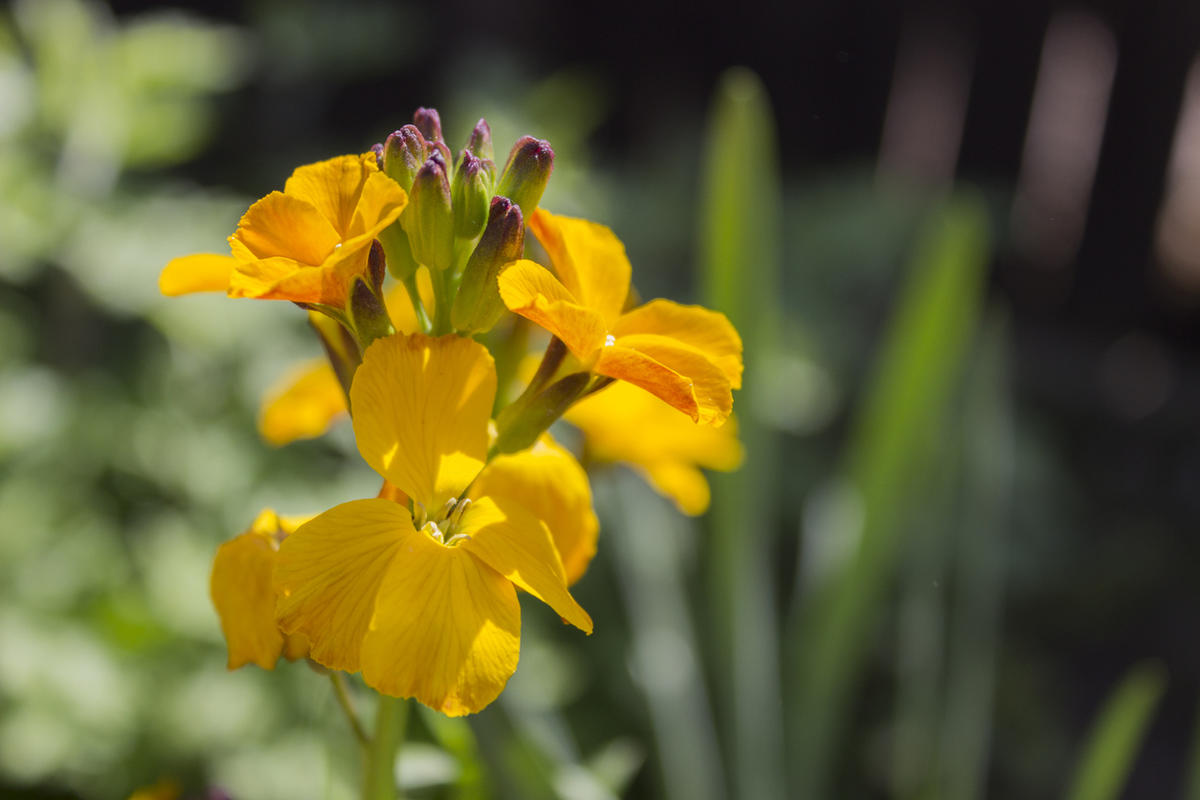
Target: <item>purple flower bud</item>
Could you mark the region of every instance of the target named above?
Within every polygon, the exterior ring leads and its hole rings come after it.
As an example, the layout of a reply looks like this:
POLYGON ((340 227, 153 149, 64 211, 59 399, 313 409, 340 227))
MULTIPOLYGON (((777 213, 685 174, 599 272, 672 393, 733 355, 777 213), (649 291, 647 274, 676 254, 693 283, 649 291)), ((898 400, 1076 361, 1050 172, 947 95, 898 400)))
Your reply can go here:
POLYGON ((409 239, 410 248, 417 262, 433 269, 447 269, 453 261, 453 241, 454 221, 452 209, 450 185, 444 159, 436 149, 426 160, 414 177, 407 207, 401 221, 409 239))
POLYGON ((420 107, 414 112, 413 122, 429 142, 443 141, 440 117, 436 109, 420 107))
POLYGON ((414 177, 428 157, 429 147, 424 137, 415 125, 406 125, 389 135, 383 147, 383 170, 407 191, 412 185, 414 177))
POLYGON ((505 197, 494 197, 491 202, 487 225, 479 242, 468 260, 452 310, 452 322, 458 331, 475 333, 490 330, 504 313, 505 307, 499 294, 498 277, 505 266, 522 257, 524 248, 524 222, 520 207, 505 197))
POLYGON ((484 160, 494 160, 494 153, 490 128, 486 120, 481 118, 477 123, 470 135, 466 146, 466 150, 477 157, 484 160))
POLYGON ((452 203, 454 211, 456 236, 469 239, 478 236, 488 218, 492 174, 483 161, 464 148, 461 154, 452 183, 452 203))
POLYGON ((536 209, 552 172, 554 153, 549 143, 526 135, 518 140, 511 151, 508 161, 499 181, 496 193, 510 199, 520 207, 524 216, 527 220, 536 209))

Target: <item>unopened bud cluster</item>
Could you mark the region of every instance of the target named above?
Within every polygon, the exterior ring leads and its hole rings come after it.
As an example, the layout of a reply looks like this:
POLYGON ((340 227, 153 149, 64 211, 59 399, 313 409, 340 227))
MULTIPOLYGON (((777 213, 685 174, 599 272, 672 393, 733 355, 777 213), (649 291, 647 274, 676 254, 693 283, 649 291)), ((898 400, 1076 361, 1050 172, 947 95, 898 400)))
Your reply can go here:
POLYGON ((420 108, 414 113, 413 123, 403 126, 374 148, 380 168, 408 192, 408 203, 400 218, 379 236, 389 271, 415 294, 415 275, 419 265, 429 268, 437 297, 434 330, 442 333, 452 329, 465 333, 484 333, 497 323, 505 309, 498 292, 497 278, 503 267, 523 255, 525 222, 536 209, 550 177, 554 155, 548 142, 525 136, 512 149, 502 172, 497 174, 490 128, 485 120, 479 120, 455 158, 444 140, 440 117, 435 109, 420 108))

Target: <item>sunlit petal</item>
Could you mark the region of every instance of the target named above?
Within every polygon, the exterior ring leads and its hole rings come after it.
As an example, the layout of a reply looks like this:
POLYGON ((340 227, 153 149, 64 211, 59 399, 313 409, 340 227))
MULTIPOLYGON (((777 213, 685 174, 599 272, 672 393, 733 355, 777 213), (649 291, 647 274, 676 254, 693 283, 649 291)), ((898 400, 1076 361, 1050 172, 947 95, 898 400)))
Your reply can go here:
POLYGON ((742 343, 740 337, 725 315, 699 306, 681 305, 668 300, 658 299, 649 302, 622 315, 611 331, 616 338, 634 334, 655 334, 669 337, 696 350, 717 365, 725 374, 734 390, 741 388, 742 368, 742 343))
POLYGON ((362 644, 362 669, 365 682, 386 695, 415 698, 434 709, 453 716, 477 712, 497 697, 516 668, 519 654, 520 610, 513 584, 460 547, 445 547, 423 533, 405 532, 400 554, 392 561, 379 589, 374 620, 362 644))
POLYGON ((281 256, 311 266, 320 265, 340 241, 339 233, 313 205, 296 197, 276 191, 254 203, 245 214, 232 238, 241 244, 258 260, 281 256))
POLYGON ((233 257, 213 254, 195 254, 174 259, 170 261, 160 274, 159 287, 162 294, 169 296, 177 296, 197 292, 226 291, 230 281, 230 276, 237 262, 233 257))
POLYGON ((529 223, 531 229, 545 248, 559 278, 579 304, 598 313, 606 327, 611 327, 620 315, 628 294, 631 277, 631 267, 623 244, 608 227, 586 220, 556 215, 539 208, 532 216, 529 223))
POLYGON ((439 338, 398 334, 375 341, 368 349, 354 379, 351 394, 355 431, 360 454, 376 471, 432 513, 465 489, 483 466, 487 448, 487 427, 496 390, 496 375, 492 357, 483 346, 471 340, 451 335, 439 338))
POLYGON ((402 506, 390 500, 377 498, 347 502, 318 515, 285 539, 278 553, 273 582, 277 596, 276 621, 284 633, 304 633, 312 644, 311 658, 327 667, 352 672, 359 670, 361 646, 372 619, 381 580, 409 534, 415 535, 410 515, 402 506))
POLYGON ((547 436, 543 436, 531 449, 515 454, 498 457, 487 466, 472 487, 471 497, 491 497, 502 507, 522 506, 547 525, 562 562, 568 585, 575 583, 584 573, 596 551, 599 523, 592 506, 592 498, 587 476, 575 457, 547 436))
POLYGON ((286 181, 284 192, 288 195, 304 201, 318 211, 342 239, 353 235, 350 229, 358 201, 369 175, 379 174, 374 162, 374 154, 370 154, 370 163, 359 155, 345 155, 319 162, 298 167, 286 181))
POLYGON ((269 444, 280 446, 299 439, 314 438, 324 434, 335 421, 346 414, 346 398, 338 379, 327 359, 321 358, 297 366, 267 392, 260 413, 258 424, 260 434, 269 444))
MULTIPOLYGON (((615 347, 605 348, 595 369, 599 373, 622 378, 647 389, 673 406, 688 413, 698 422, 714 425, 722 424, 732 411, 731 383, 723 370, 701 353, 668 337, 650 334, 626 335, 617 340, 615 347), (614 374, 605 362, 609 351, 633 350, 682 377, 688 382, 695 405, 694 413, 675 403, 672 398, 635 379, 614 374)), ((654 369, 648 369, 645 374, 649 380, 656 380, 654 369)), ((676 386, 668 381, 665 386, 669 391, 676 392, 676 386)), ((618 369, 628 369, 623 363, 618 369)), ((636 373, 645 366, 635 368, 636 373)))
POLYGON ((588 633, 592 632, 592 620, 569 593, 562 563, 546 526, 531 513, 516 502, 506 502, 502 508, 495 497, 482 497, 474 500, 463 516, 462 531, 470 537, 459 546, 470 552, 513 583, 549 605, 565 620, 588 633))
POLYGON ((606 333, 605 323, 601 315, 592 309, 584 307, 549 271, 532 261, 520 260, 507 267, 499 276, 500 296, 509 309, 535 323, 561 339, 576 356, 586 360, 603 344, 606 333))
POLYGON ((698 404, 692 389, 692 381, 645 354, 629 348, 618 346, 604 348, 593 370, 597 373, 628 382, 649 392, 697 422, 700 417, 698 404))

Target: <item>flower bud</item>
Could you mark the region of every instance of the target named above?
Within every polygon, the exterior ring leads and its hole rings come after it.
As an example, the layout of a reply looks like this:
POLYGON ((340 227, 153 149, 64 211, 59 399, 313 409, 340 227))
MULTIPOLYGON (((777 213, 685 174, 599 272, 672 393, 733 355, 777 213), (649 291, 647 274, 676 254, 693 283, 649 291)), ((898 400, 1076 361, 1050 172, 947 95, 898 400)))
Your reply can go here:
POLYGON ((504 313, 505 307, 499 294, 498 277, 503 267, 522 256, 524 245, 524 223, 520 208, 505 197, 495 197, 492 201, 487 225, 477 246, 469 257, 452 310, 452 323, 457 330, 472 333, 490 330, 504 313))
POLYGON ((420 107, 415 111, 413 119, 414 123, 428 142, 444 141, 441 126, 440 117, 436 109, 420 107))
POLYGON ((496 194, 509 198, 519 206, 525 219, 529 219, 536 209, 550 177, 553 166, 553 151, 548 142, 525 136, 518 140, 512 150, 496 190, 496 194))
POLYGON ((439 152, 434 152, 425 162, 414 178, 409 197, 409 203, 402 218, 403 227, 408 237, 412 253, 418 263, 439 270, 447 269, 453 262, 453 245, 454 219, 452 210, 450 186, 444 161, 439 152))
POLYGON ((383 147, 383 170, 407 191, 412 185, 414 177, 428 157, 429 149, 426 140, 415 125, 406 125, 389 135, 383 147))
POLYGON ((483 161, 465 149, 455 170, 451 192, 454 215, 455 235, 462 238, 471 239, 478 236, 488 218, 491 192, 491 176, 483 161))
POLYGON ((481 118, 477 123, 470 135, 466 146, 466 150, 480 159, 489 161, 494 160, 494 153, 490 128, 486 120, 481 118))
POLYGON ((383 303, 363 278, 359 277, 355 279, 350 296, 349 313, 361 351, 365 352, 366 348, 377 339, 394 333, 394 328, 383 303))
POLYGON ((384 170, 384 147, 382 143, 375 143, 370 147, 371 152, 375 154, 377 167, 381 170, 384 170))

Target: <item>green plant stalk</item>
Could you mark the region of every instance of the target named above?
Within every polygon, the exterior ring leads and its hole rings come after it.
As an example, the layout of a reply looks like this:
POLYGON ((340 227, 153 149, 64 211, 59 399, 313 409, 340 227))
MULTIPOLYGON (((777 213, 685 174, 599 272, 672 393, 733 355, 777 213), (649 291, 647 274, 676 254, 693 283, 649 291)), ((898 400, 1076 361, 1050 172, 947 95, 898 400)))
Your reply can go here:
POLYGON ((1112 800, 1120 796, 1153 713, 1166 687, 1165 671, 1160 663, 1142 662, 1131 668, 1106 701, 1089 734, 1073 778, 1071 791, 1067 794, 1068 800, 1112 800))
POLYGON ((332 669, 329 674, 336 699, 360 745, 365 748, 369 746, 370 740, 362 726, 348 693, 342 673, 332 669))
POLYGON ((397 786, 395 765, 400 744, 403 740, 408 709, 407 700, 379 694, 374 733, 367 747, 363 795, 364 800, 398 800, 401 796, 397 786))
POLYGON ((777 438, 755 412, 757 389, 769 380, 768 369, 777 346, 781 196, 773 117, 765 90, 755 74, 739 67, 724 73, 716 90, 708 133, 700 244, 703 255, 704 301, 730 318, 744 340, 745 386, 734 405, 747 458, 739 472, 712 476, 711 543, 708 559, 715 682, 727 748, 732 796, 769 800, 786 797, 778 627, 770 552, 775 527, 777 438))
POLYGON ((416 273, 407 276, 403 282, 413 308, 419 332, 425 334, 431 333, 433 329, 433 322, 428 315, 419 292, 416 273))

